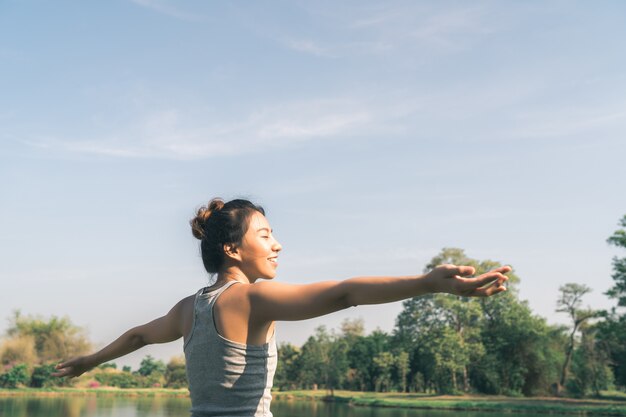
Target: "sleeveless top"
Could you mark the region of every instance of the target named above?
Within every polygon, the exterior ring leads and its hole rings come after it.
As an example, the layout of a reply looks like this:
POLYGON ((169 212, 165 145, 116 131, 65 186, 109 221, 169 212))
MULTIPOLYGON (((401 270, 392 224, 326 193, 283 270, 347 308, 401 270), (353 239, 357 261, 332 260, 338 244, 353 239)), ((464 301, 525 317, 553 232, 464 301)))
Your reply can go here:
POLYGON ((277 354, 275 333, 265 345, 248 345, 228 340, 218 333, 213 316, 213 306, 220 295, 238 281, 231 281, 214 290, 200 289, 196 295, 194 305, 194 318, 192 328, 184 346, 187 375, 192 406, 191 417, 273 417, 270 408, 272 383, 277 363, 277 354))

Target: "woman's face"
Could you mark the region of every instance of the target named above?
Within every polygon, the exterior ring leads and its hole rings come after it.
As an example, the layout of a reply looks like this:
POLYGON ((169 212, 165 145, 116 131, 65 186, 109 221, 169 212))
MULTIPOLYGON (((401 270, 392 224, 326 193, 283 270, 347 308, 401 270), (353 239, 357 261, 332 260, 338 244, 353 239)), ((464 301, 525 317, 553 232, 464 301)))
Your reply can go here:
POLYGON ((252 282, 258 278, 271 279, 275 277, 278 264, 277 261, 278 252, 283 248, 280 244, 274 237, 269 223, 263 214, 256 212, 249 219, 248 229, 238 249, 239 254, 241 258, 241 269, 252 282))

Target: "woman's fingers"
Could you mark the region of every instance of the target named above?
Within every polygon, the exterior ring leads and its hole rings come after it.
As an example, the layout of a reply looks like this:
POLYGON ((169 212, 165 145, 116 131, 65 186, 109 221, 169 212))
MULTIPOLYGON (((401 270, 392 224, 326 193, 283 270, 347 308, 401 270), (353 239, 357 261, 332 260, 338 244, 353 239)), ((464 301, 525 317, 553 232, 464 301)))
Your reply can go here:
POLYGON ((476 269, 470 266, 462 266, 450 265, 451 269, 448 270, 454 275, 463 276, 470 276, 474 274, 476 269))

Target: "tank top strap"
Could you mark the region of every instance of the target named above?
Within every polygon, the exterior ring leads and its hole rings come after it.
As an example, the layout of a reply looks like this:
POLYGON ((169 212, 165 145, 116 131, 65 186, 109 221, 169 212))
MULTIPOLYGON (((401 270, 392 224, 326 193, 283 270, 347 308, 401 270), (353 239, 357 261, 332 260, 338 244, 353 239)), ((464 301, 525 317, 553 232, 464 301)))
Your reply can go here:
MULTIPOLYGON (((187 347, 194 334, 199 315, 203 314, 205 312, 212 316, 212 310, 213 305, 219 296, 227 289, 240 281, 229 281, 220 287, 219 288, 207 291, 208 287, 204 287, 198 290, 194 298, 194 303, 192 325, 189 334, 183 344, 183 350, 187 347)), ((211 322, 213 320, 211 316, 211 322)))

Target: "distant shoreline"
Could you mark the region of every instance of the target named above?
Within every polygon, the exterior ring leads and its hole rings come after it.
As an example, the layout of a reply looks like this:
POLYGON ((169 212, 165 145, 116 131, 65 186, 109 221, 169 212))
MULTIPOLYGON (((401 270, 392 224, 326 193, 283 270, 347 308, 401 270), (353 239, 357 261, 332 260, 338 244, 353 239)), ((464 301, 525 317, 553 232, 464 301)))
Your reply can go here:
MULTIPOLYGON (((579 399, 548 397, 526 398, 495 396, 448 396, 408 393, 383 393, 344 391, 336 391, 332 397, 324 390, 304 390, 300 391, 276 391, 272 393, 274 401, 325 401, 346 403, 355 406, 404 408, 459 411, 475 411, 521 413, 602 415, 607 416, 626 416, 626 395, 619 394, 609 399, 579 399)), ((143 389, 97 388, 58 388, 44 389, 23 388, 19 389, 0 389, 0 398, 15 397, 38 397, 87 396, 146 397, 170 397, 185 398, 189 396, 188 389, 147 388, 143 389)))

